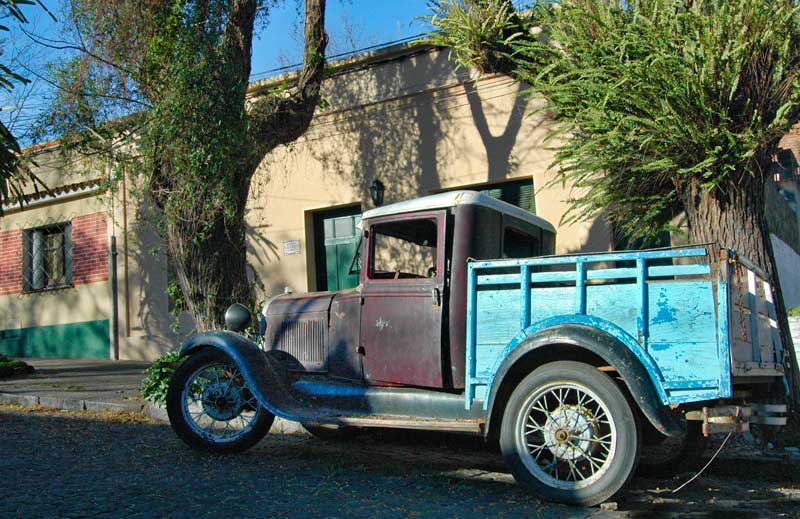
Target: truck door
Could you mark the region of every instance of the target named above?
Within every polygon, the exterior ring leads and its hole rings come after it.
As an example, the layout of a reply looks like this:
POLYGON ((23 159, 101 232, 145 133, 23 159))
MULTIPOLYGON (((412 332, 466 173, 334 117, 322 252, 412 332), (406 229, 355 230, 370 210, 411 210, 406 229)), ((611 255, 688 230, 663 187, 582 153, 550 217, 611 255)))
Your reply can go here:
POLYGON ((362 272, 364 306, 362 310, 361 334, 364 357, 364 374, 367 382, 373 384, 400 384, 427 387, 443 387, 442 335, 446 272, 445 251, 446 211, 430 211, 403 216, 389 216, 370 220, 367 231, 367 260, 362 272))

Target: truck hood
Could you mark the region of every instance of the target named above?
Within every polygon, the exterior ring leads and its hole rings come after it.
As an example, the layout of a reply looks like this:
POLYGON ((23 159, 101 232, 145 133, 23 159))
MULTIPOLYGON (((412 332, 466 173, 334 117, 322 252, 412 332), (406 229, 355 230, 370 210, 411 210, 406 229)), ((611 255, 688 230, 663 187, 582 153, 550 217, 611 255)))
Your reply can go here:
POLYGON ((274 316, 285 316, 309 313, 315 314, 328 312, 332 299, 338 292, 314 292, 302 294, 287 294, 278 296, 270 300, 266 309, 266 316, 268 319, 274 316))
POLYGON ((289 370, 320 371, 325 369, 327 354, 329 347, 329 315, 332 302, 336 296, 353 290, 334 292, 321 292, 295 295, 291 294, 282 295, 272 299, 265 309, 264 350, 269 351, 283 351, 289 370))
POLYGON ((330 310, 332 301, 335 297, 359 292, 360 289, 357 287, 349 289, 336 291, 313 292, 301 294, 281 294, 269 300, 262 312, 263 317, 282 316, 287 316, 303 314, 317 314, 323 312, 327 313, 330 310))

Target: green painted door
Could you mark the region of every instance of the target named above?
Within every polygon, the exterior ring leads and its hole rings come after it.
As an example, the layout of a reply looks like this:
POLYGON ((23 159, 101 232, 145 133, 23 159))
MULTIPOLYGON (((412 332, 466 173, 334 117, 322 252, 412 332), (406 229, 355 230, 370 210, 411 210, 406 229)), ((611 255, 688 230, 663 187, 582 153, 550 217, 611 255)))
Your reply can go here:
POLYGON ((349 270, 355 253, 359 243, 359 233, 357 227, 361 219, 359 207, 346 209, 320 213, 317 217, 317 243, 315 247, 317 254, 317 285, 319 290, 340 290, 355 287, 359 282, 359 272, 350 273, 349 270))

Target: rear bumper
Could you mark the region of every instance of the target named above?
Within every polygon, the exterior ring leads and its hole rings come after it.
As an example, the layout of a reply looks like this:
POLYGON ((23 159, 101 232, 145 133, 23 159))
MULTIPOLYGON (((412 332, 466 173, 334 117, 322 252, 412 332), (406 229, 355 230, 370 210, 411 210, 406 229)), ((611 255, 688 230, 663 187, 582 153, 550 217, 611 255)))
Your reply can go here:
POLYGON ((704 407, 700 410, 691 411, 686 413, 687 420, 702 421, 702 430, 705 436, 716 433, 741 432, 749 431, 750 424, 757 424, 779 426, 786 425, 787 419, 785 415, 787 411, 787 406, 783 404, 744 404, 740 405, 725 405, 713 407, 704 407))

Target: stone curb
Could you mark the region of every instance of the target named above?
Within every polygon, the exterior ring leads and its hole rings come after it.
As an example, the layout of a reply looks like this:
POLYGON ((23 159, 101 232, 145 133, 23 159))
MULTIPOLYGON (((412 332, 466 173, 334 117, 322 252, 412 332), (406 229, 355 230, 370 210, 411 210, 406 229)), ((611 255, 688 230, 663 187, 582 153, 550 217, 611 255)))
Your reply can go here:
POLYGON ((0 403, 20 405, 27 407, 34 407, 39 406, 54 409, 73 411, 91 411, 95 412, 106 411, 120 411, 136 413, 142 413, 142 405, 133 403, 129 404, 112 403, 89 400, 78 399, 49 396, 41 396, 26 394, 4 393, 0 393, 0 403))
MULTIPOLYGON (((90 411, 94 412, 111 411, 119 411, 140 414, 156 420, 168 422, 168 417, 165 409, 159 407, 149 403, 141 404, 125 404, 46 396, 41 396, 24 394, 0 393, 0 403, 18 405, 26 407, 35 407, 40 406, 48 408, 70 411, 90 411)), ((293 434, 310 435, 299 423, 276 417, 274 424, 270 430, 271 434, 293 434)))

